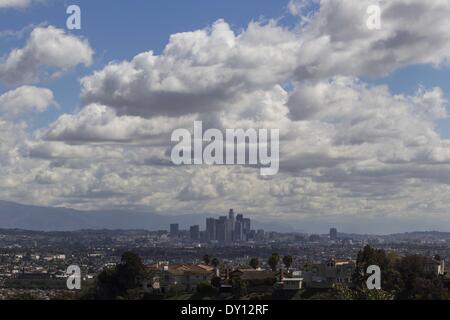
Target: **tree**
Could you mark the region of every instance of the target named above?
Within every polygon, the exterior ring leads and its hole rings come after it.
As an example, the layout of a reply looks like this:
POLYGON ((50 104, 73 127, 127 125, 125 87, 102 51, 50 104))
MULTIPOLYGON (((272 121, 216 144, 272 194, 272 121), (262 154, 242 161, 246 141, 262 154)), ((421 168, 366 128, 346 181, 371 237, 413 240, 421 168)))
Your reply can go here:
POLYGON ((207 265, 209 265, 211 263, 211 259, 209 255, 207 254, 205 254, 203 258, 204 263, 207 265))
MULTIPOLYGON (((128 292, 138 289, 145 274, 145 268, 140 258, 137 254, 131 252, 127 252, 122 255, 120 264, 112 268, 105 269, 98 275, 95 286, 93 296, 96 299, 101 299, 110 300, 122 298, 128 298, 128 292)), ((134 292, 132 296, 137 296, 134 292)))
POLYGON ((213 268, 217 268, 220 264, 220 260, 219 259, 215 257, 215 259, 214 257, 211 261, 211 264, 215 267, 213 268))
POLYGON ((293 261, 293 257, 289 255, 283 257, 283 263, 285 266, 288 271, 292 265, 293 261))
POLYGON ((401 257, 397 254, 393 253, 389 253, 366 246, 358 253, 356 271, 353 276, 353 283, 356 291, 358 299, 391 299, 393 298, 403 300, 420 299, 418 300, 428 299, 439 300, 448 298, 448 291, 444 287, 442 279, 433 274, 425 272, 426 257, 418 256, 411 256, 401 257), (367 274, 365 273, 369 265, 378 265, 382 272, 381 284, 382 290, 367 290, 366 284, 367 274))
POLYGON ((385 251, 380 249, 375 249, 368 245, 367 245, 357 254, 356 269, 352 276, 352 280, 355 287, 361 289, 366 287, 366 282, 369 275, 366 272, 368 267, 372 265, 379 266, 381 270, 383 275, 382 280, 382 285, 383 289, 388 287, 385 280, 389 278, 387 275, 389 272, 393 271, 392 266, 388 257, 387 256, 385 251))
POLYGON ((211 285, 216 288, 220 288, 222 281, 220 277, 219 277, 216 276, 211 279, 211 285))
POLYGON ((385 291, 381 290, 370 290, 366 288, 362 289, 349 289, 346 285, 340 284, 336 284, 330 293, 333 299, 344 300, 393 300, 393 295, 385 291))
POLYGON ((448 300, 449 296, 448 291, 443 285, 441 279, 435 278, 416 278, 414 281, 411 292, 408 292, 408 295, 404 295, 408 298, 406 299, 427 300, 448 300))
POLYGON ((234 296, 235 299, 238 299, 247 294, 247 282, 242 280, 239 278, 236 278, 232 279, 232 289, 234 296))
POLYGON ((343 300, 356 300, 356 291, 352 290, 345 285, 341 284, 336 284, 333 288, 330 293, 332 299, 343 300))
POLYGON ((260 264, 259 259, 257 258, 252 258, 249 263, 250 266, 254 269, 258 269, 258 268, 260 264))
POLYGON ((140 283, 144 275, 145 268, 140 258, 137 254, 130 252, 125 252, 122 256, 121 260, 121 264, 117 265, 117 270, 119 278, 119 281, 122 285, 125 290, 133 289, 137 287, 140 283))
POLYGON ((279 261, 279 255, 276 253, 274 253, 269 257, 268 262, 269 266, 271 267, 272 271, 276 271, 279 261))
POLYGON ((404 285, 402 289, 397 296, 398 299, 402 299, 433 300, 441 300, 448 299, 448 291, 444 288, 442 279, 433 274, 425 272, 426 257, 418 256, 405 256, 398 265, 398 270, 404 285))
MULTIPOLYGON (((104 300, 112 300, 116 299, 119 295, 123 294, 124 289, 119 287, 117 268, 106 268, 97 276, 96 283, 92 297, 93 299, 104 300)), ((91 299, 89 292, 86 297, 91 299)))
POLYGON ((201 297, 202 298, 208 297, 212 297, 216 295, 217 293, 217 289, 212 286, 211 284, 204 282, 205 283, 200 283, 197 285, 196 292, 197 296, 201 297))

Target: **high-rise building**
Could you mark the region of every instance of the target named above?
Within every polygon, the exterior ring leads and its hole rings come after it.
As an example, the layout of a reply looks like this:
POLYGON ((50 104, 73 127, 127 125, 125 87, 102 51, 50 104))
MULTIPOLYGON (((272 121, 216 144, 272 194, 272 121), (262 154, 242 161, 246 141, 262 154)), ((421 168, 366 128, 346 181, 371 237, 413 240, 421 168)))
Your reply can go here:
POLYGON ((217 236, 216 231, 217 220, 213 218, 207 218, 206 221, 206 240, 209 241, 215 241, 217 240, 217 236))
POLYGON ((248 241, 250 232, 251 230, 251 220, 248 218, 244 218, 242 221, 243 225, 243 229, 244 239, 246 241, 248 241))
POLYGON ((228 221, 229 227, 229 231, 228 229, 230 239, 233 240, 234 236, 235 222, 235 214, 233 209, 230 209, 229 212, 229 217, 228 221))
POLYGON ((221 216, 217 222, 216 227, 216 231, 217 241, 220 243, 229 243, 231 240, 230 233, 229 218, 225 216, 221 216))
POLYGON ((170 224, 170 235, 173 236, 177 236, 179 232, 179 224, 170 224))
POLYGON ((335 228, 330 228, 329 235, 330 236, 330 240, 336 240, 338 237, 337 233, 337 229, 335 228))
POLYGON ((241 241, 245 240, 244 237, 244 225, 242 219, 236 219, 234 231, 233 238, 234 241, 241 241))
POLYGON ((190 227, 190 239, 193 241, 199 241, 200 239, 200 227, 197 225, 190 227))
POLYGON ((230 209, 229 212, 229 220, 230 220, 234 223, 235 220, 235 216, 234 209, 230 209))

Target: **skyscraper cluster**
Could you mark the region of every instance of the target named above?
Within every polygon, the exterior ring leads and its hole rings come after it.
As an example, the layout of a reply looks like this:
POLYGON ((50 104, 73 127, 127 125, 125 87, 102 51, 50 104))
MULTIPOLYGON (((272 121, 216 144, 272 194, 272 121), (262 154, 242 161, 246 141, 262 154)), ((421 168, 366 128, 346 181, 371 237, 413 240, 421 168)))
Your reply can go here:
POLYGON ((242 214, 235 215, 234 209, 230 209, 228 216, 222 216, 217 219, 213 218, 206 218, 206 241, 216 241, 220 243, 225 243, 240 242, 247 241, 253 238, 251 227, 251 221, 249 218, 245 218, 242 214))
POLYGON ((221 244, 229 244, 256 240, 260 241, 264 239, 264 230, 258 230, 258 232, 251 230, 251 220, 248 218, 244 218, 243 214, 235 214, 234 210, 230 209, 228 216, 222 216, 217 219, 215 218, 206 218, 206 229, 202 232, 199 225, 193 225, 187 230, 180 230, 178 223, 170 224, 170 229, 169 234, 171 238, 186 239, 197 242, 215 242, 221 244))

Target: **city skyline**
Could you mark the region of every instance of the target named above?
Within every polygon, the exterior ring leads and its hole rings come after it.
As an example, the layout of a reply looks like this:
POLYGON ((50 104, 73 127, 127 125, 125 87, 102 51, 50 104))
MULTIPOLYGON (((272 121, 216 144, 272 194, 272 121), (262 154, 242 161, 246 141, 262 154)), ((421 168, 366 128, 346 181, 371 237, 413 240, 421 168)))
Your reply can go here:
MULTIPOLYGON (((158 230, 164 228, 174 220, 181 220, 183 228, 188 228, 194 224, 201 225, 209 216, 220 216, 224 213, 214 213, 183 215, 159 215, 149 212, 142 211, 118 210, 80 211, 58 207, 44 207, 24 205, 11 202, 0 201, 0 224, 7 229, 17 229, 43 231, 67 231, 105 229, 114 230, 118 229, 127 230, 135 229, 158 230)), ((329 227, 334 227, 348 234, 362 234, 385 235, 409 232, 450 232, 447 226, 432 220, 425 224, 418 221, 408 225, 405 220, 400 218, 394 224, 392 218, 386 219, 381 218, 377 221, 373 219, 366 225, 354 219, 346 222, 341 217, 315 219, 308 221, 300 221, 266 220, 259 216, 246 215, 252 218, 257 229, 263 229, 267 231, 284 232, 293 232, 323 234, 329 233, 329 227)))
MULTIPOLYGON (((229 244, 243 242, 247 242, 251 240, 257 240, 258 237, 264 237, 264 229, 254 230, 251 227, 251 219, 247 218, 244 218, 244 215, 240 213, 236 215, 234 209, 230 209, 227 216, 221 216, 217 218, 207 217, 204 225, 204 229, 200 231, 200 225, 193 225, 189 227, 189 231, 190 239, 194 241, 205 242, 210 242, 222 244, 229 244)), ((177 237, 181 231, 178 223, 171 223, 169 234, 173 237, 177 237)))

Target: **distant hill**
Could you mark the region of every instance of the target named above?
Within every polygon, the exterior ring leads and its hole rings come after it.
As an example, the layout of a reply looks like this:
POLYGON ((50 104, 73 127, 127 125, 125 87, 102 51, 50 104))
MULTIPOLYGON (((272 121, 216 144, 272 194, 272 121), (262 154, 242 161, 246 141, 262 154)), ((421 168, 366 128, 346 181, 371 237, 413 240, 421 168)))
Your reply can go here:
MULTIPOLYGON (((170 223, 179 223, 181 228, 185 229, 191 225, 199 225, 204 228, 205 218, 212 215, 189 215, 167 216, 150 213, 113 210, 83 211, 65 208, 53 207, 44 207, 18 204, 13 202, 0 201, 0 228, 5 229, 19 229, 35 231, 69 231, 93 229, 128 230, 167 230, 170 223)), ((284 226, 260 223, 252 220, 253 228, 261 228, 272 231, 286 231, 290 229, 284 226)))

